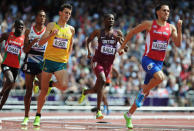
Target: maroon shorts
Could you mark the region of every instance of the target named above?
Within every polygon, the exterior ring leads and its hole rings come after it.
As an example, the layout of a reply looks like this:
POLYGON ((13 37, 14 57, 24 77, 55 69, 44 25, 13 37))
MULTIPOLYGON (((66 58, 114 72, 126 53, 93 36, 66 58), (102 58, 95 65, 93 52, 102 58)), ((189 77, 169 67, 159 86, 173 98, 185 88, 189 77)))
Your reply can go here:
POLYGON ((93 66, 92 64, 93 68, 94 71, 96 75, 96 77, 99 73, 104 72, 106 77, 107 79, 108 77, 112 67, 112 64, 110 65, 100 63, 96 62, 93 62, 93 66))

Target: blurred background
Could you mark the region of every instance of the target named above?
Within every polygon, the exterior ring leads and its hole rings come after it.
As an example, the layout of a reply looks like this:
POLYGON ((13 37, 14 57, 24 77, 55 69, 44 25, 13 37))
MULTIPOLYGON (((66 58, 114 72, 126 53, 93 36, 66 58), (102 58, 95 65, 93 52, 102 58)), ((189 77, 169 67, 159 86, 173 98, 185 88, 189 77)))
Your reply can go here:
MULTIPOLYGON (((87 53, 85 41, 91 32, 95 29, 99 29, 103 27, 103 14, 110 11, 114 12, 115 16, 115 28, 121 30, 124 35, 133 27, 144 20, 151 20, 155 18, 154 11, 159 0, 101 0, 99 3, 99 0, 73 0, 67 2, 73 5, 73 11, 69 24, 75 27, 76 33, 74 39, 74 44, 73 51, 70 57, 68 66, 69 76, 69 88, 64 92, 62 92, 53 87, 52 91, 48 97, 47 105, 78 105, 78 99, 81 94, 82 87, 93 88, 96 78, 91 68, 89 59, 87 59, 87 53)), ((153 89, 143 105, 148 106, 171 106, 175 107, 184 106, 194 106, 194 14, 194 0, 176 0, 171 3, 172 7, 170 14, 169 22, 175 25, 179 18, 183 20, 183 40, 180 48, 175 47, 174 43, 170 43, 168 47, 168 52, 164 64, 163 70, 166 76, 167 76, 165 81, 157 87, 153 89)), ((141 58, 144 52, 145 39, 145 31, 134 36, 128 44, 129 48, 128 52, 121 56, 117 55, 114 63, 114 67, 119 74, 113 72, 111 81, 107 88, 109 105, 116 106, 128 106, 132 104, 139 89, 143 83, 145 74, 140 64, 141 58)), ((44 9, 47 14, 47 22, 58 20, 58 8, 64 1, 60 0, 8 0, 0 0, 0 34, 11 31, 14 22, 16 18, 20 18, 24 20, 26 28, 29 28, 34 23, 35 17, 35 12, 39 9, 44 9)), ((23 100, 25 93, 25 75, 21 70, 14 87, 11 92, 6 105, 23 105, 23 100)), ((81 105, 96 105, 96 94, 88 95, 88 99, 81 105)), ((38 94, 33 93, 32 104, 36 105, 36 101, 38 94)), ((3 74, 1 72, 0 81, 0 91, 2 88, 3 74)), ((4 51, 4 43, 1 43, 1 54, 3 57, 4 51)), ((95 39, 92 43, 92 48, 95 49, 97 42, 95 39)), ((23 52, 22 59, 26 56, 23 52)))

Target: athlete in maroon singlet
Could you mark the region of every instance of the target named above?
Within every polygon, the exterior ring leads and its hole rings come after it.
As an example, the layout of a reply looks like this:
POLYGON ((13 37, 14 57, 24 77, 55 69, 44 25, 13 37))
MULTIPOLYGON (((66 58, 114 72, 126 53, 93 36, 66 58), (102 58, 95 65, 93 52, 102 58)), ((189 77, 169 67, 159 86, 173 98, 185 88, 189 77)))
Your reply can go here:
POLYGON ((119 30, 115 30, 113 29, 114 21, 114 15, 112 14, 105 14, 104 19, 105 29, 99 30, 95 30, 89 37, 87 41, 88 54, 88 58, 91 58, 91 54, 89 46, 90 42, 96 37, 98 38, 98 46, 95 52, 95 54, 93 58, 92 59, 92 67, 95 73, 97 78, 94 88, 88 89, 89 90, 83 89, 82 91, 82 95, 79 100, 79 104, 80 103, 84 100, 86 94, 95 93, 97 93, 97 110, 96 119, 103 119, 103 116, 100 110, 101 102, 103 95, 103 87, 105 86, 106 80, 110 72, 118 47, 123 40, 123 36, 121 31, 119 30))
POLYGON ((10 34, 6 33, 3 33, 0 39, 0 43, 5 40, 6 40, 5 47, 5 54, 3 58, 3 61, 1 65, 2 70, 5 80, 5 81, 3 84, 3 88, 0 93, 0 102, 1 100, 0 106, 0 110, 1 110, 7 99, 10 91, 13 87, 20 67, 20 63, 21 51, 23 47, 24 39, 24 35, 22 35, 22 34, 24 27, 24 22, 21 20, 16 20, 14 25, 15 29, 15 32, 11 32, 10 34))

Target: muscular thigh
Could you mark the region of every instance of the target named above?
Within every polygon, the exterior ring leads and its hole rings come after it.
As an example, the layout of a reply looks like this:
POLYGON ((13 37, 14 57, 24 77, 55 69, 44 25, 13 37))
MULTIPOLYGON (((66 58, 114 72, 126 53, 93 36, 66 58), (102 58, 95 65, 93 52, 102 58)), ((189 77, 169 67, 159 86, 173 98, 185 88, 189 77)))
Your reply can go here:
POLYGON ((64 69, 62 70, 56 71, 54 74, 57 80, 60 84, 61 85, 65 85, 62 83, 66 83, 67 85, 68 81, 68 73, 66 69, 64 69))

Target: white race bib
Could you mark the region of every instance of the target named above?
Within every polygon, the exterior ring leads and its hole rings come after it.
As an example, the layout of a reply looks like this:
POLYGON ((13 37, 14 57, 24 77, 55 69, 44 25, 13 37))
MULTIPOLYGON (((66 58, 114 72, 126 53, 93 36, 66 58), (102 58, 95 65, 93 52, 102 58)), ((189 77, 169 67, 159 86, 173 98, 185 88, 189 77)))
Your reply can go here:
POLYGON ((152 45, 152 49, 161 51, 165 51, 166 50, 168 45, 166 41, 153 41, 152 45))
POLYGON ((55 37, 53 44, 53 46, 59 48, 63 49, 67 49, 68 40, 66 39, 59 38, 55 37))
POLYGON ((42 46, 37 43, 39 42, 37 42, 30 48, 36 49, 40 49, 41 50, 45 49, 45 45, 42 46))
POLYGON ((101 49, 101 53, 110 55, 114 55, 115 54, 115 50, 117 49, 110 47, 106 46, 102 46, 101 49))
POLYGON ((16 46, 12 45, 8 45, 7 52, 17 55, 19 55, 20 51, 20 48, 16 46))

